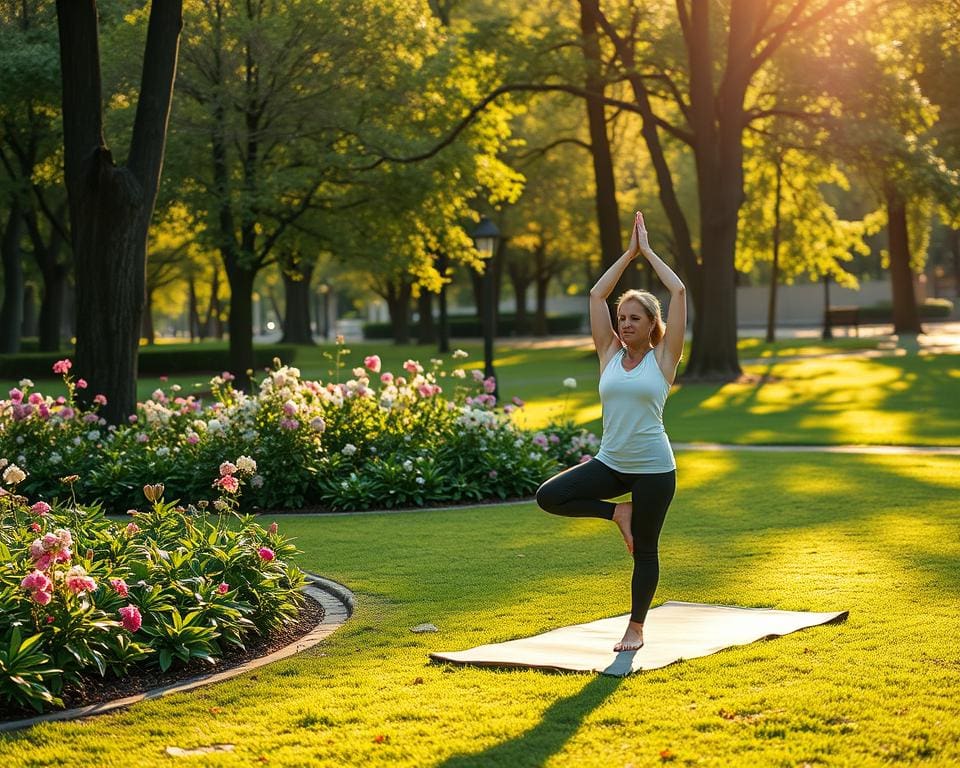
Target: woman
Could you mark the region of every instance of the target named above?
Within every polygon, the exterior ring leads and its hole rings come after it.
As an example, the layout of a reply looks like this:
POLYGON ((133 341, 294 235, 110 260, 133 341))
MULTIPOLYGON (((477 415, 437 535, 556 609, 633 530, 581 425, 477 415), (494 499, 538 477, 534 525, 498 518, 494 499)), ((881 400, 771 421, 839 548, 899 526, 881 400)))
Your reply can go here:
POLYGON ((603 409, 603 433, 598 457, 547 480, 537 491, 537 504, 550 513, 574 517, 597 517, 617 522, 633 561, 631 620, 621 641, 614 646, 615 651, 637 651, 643 646, 643 624, 659 579, 658 539, 676 484, 675 460, 663 426, 662 413, 681 356, 686 322, 685 287, 679 278, 650 248, 642 214, 637 212, 628 249, 602 276, 590 292, 591 330, 601 369, 599 391, 603 409), (635 290, 627 291, 617 302, 617 332, 613 327, 606 301, 624 271, 641 252, 670 293, 669 324, 663 323, 658 300, 650 293, 635 290), (633 502, 616 504, 607 500, 630 491, 633 502))

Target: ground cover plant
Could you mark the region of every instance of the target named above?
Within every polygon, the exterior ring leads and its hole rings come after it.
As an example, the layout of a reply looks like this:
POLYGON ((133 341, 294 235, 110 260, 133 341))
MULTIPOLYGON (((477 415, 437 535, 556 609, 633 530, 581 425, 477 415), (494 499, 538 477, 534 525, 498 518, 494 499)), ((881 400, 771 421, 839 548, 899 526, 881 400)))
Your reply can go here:
POLYGON ((250 635, 266 635, 295 618, 302 602, 303 573, 288 560, 297 550, 275 525, 266 531, 253 518, 236 516, 237 499, 243 483, 257 470, 253 460, 243 455, 234 462, 223 462, 214 483, 219 497, 196 505, 163 500, 164 486, 154 483, 143 488, 147 506, 130 510, 126 519, 107 519, 100 507, 78 505, 70 492, 78 477, 64 478, 68 500, 51 505, 43 501, 32 502, 18 493, 26 475, 18 466, 0 458, 3 486, 0 492, 0 709, 29 707, 41 711, 62 706, 61 694, 67 686, 82 685, 85 676, 134 677, 144 666, 157 666, 162 671, 198 660, 213 662, 230 646, 242 648, 250 635))
POLYGON ((96 394, 93 408, 84 412, 76 405, 76 392, 86 384, 71 377, 69 359, 55 363, 67 395, 57 396, 37 390, 34 382, 24 378, 0 404, 0 451, 28 472, 21 489, 33 498, 50 501, 62 490, 58 479, 67 473, 80 476, 71 489, 81 501, 102 503, 108 511, 121 512, 136 500, 144 477, 169 484, 186 498, 199 499, 210 491, 206 477, 218 467, 224 455, 249 455, 259 464, 243 501, 245 509, 299 509, 309 505, 330 510, 376 508, 512 498, 530 495, 542 481, 561 468, 590 457, 597 447, 596 437, 562 421, 537 430, 521 430, 508 416, 524 404, 517 398, 498 404, 493 395, 495 380, 456 366, 448 373, 437 359, 427 368, 408 358, 396 374, 384 369, 378 355, 367 356, 361 365, 344 370, 339 347, 328 381, 303 379, 300 370, 277 361, 248 393, 235 388, 229 372, 212 378, 208 397, 183 393, 176 384, 153 392, 122 425, 107 425, 97 412, 106 399, 96 394))
POLYGON ((0 763, 12 767, 125 765, 133 753, 144 767, 170 765, 167 745, 191 749, 217 744, 234 744, 234 752, 191 756, 194 765, 340 766, 649 766, 955 765, 960 759, 960 546, 955 535, 959 523, 960 461, 956 457, 711 453, 679 454, 679 489, 661 538, 661 578, 655 604, 669 599, 800 610, 850 609, 847 623, 815 628, 626 678, 447 666, 428 662, 427 653, 495 642, 627 611, 630 564, 615 529, 599 521, 554 518, 525 503, 469 509, 335 517, 295 517, 282 523, 304 552, 299 564, 347 583, 357 595, 357 613, 321 647, 202 691, 149 702, 86 722, 51 723, 0 737, 0 763), (413 634, 409 629, 426 621, 438 626, 438 634, 413 634))

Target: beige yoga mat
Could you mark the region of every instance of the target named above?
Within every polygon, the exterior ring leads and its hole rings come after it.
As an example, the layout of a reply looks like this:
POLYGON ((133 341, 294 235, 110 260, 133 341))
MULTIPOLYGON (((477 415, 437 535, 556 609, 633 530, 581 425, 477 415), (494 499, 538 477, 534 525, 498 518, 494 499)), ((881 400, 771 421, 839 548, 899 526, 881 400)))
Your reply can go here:
POLYGON ((638 651, 616 653, 611 649, 621 638, 629 620, 629 614, 556 629, 536 636, 495 644, 482 645, 465 651, 430 653, 432 659, 475 665, 534 667, 562 670, 591 671, 620 676, 643 670, 657 669, 681 660, 705 656, 729 647, 748 644, 761 639, 785 635, 807 627, 846 620, 848 611, 821 613, 777 610, 669 601, 649 611, 644 626, 645 645, 638 651))

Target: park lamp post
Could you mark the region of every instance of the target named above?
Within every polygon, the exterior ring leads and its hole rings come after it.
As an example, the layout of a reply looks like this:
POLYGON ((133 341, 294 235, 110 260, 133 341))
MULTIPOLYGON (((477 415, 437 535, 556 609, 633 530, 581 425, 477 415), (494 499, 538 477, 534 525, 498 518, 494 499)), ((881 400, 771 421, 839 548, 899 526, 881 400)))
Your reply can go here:
MULTIPOLYGON (((499 230, 495 224, 486 217, 482 217, 472 234, 476 248, 483 258, 485 264, 482 285, 482 320, 484 343, 484 374, 486 378, 495 377, 493 361, 493 348, 495 329, 496 310, 494 292, 493 260, 500 234, 499 230)), ((498 398, 498 386, 493 391, 494 398, 498 398)))

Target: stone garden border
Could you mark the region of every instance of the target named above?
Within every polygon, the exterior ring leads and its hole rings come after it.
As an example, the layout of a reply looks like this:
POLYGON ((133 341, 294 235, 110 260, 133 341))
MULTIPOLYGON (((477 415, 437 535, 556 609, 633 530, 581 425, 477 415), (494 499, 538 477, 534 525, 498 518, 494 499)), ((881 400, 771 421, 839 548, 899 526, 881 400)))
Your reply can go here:
POLYGON ((129 706, 135 703, 189 690, 228 679, 295 654, 318 644, 346 622, 353 613, 355 602, 354 594, 343 585, 323 577, 307 574, 308 584, 303 591, 324 608, 323 620, 305 635, 291 643, 267 655, 252 659, 225 670, 199 675, 124 698, 66 710, 52 712, 25 719, 0 723, 0 732, 14 731, 42 723, 87 717, 108 712, 129 706))

